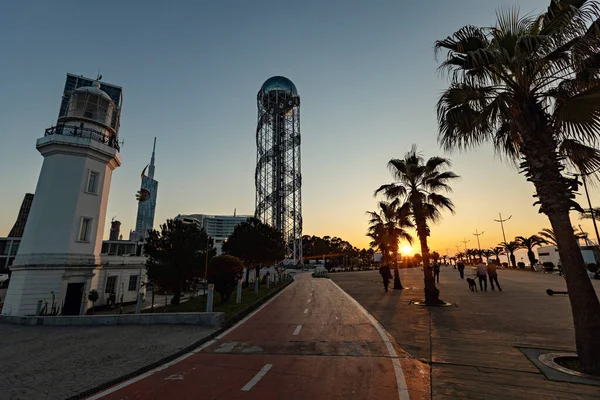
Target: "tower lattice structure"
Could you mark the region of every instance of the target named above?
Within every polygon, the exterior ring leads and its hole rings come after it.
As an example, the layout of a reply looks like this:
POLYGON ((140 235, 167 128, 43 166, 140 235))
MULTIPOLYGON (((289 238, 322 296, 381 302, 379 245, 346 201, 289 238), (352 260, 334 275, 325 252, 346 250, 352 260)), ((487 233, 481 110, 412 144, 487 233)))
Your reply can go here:
POLYGON ((258 119, 256 134, 257 150, 257 161, 255 174, 256 194, 256 203, 255 216, 264 223, 271 225, 281 231, 287 246, 287 258, 296 263, 302 260, 301 162, 300 107, 300 98, 294 84, 286 77, 276 76, 266 80, 257 95, 258 119))

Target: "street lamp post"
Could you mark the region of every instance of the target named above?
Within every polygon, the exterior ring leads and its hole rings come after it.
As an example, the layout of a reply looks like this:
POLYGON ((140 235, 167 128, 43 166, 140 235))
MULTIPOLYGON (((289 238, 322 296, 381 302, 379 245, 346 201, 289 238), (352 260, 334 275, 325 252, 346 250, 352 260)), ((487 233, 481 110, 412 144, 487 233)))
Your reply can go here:
POLYGON ((477 236, 478 248, 481 253, 481 249, 479 237, 480 236, 484 234, 483 230, 481 233, 479 233, 477 232, 477 228, 476 231, 473 235, 477 236))
POLYGON ((499 215, 500 219, 496 220, 495 218, 494 221, 499 222, 501 225, 502 232, 504 241, 506 244, 506 240, 505 233, 503 223, 511 219, 512 217, 512 215, 505 219, 502 219, 501 213, 499 213, 499 215))
MULTIPOLYGON (((499 222, 501 225, 502 232, 504 241, 504 243, 507 243, 506 239, 505 234, 503 223, 511 219, 512 217, 512 215, 505 219, 502 219, 502 216, 500 212, 499 214, 499 218, 498 220, 494 219, 494 221, 499 222)), ((507 258, 507 262, 510 266, 510 261, 509 256, 510 255, 506 254, 507 258)))
POLYGON ((205 253, 205 262, 204 277, 203 294, 202 299, 203 297, 203 305, 202 309, 205 309, 205 304, 207 292, 207 288, 208 282, 207 278, 208 264, 208 258, 210 242, 210 235, 209 237, 207 233, 207 239, 205 253))

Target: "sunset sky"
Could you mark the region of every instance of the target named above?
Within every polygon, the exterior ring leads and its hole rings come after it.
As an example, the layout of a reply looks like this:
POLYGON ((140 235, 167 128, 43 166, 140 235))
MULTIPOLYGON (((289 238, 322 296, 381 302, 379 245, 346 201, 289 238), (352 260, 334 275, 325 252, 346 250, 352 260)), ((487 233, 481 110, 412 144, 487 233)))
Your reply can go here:
MULTIPOLYGON (((66 72, 94 77, 100 69, 104 81, 124 87, 124 99, 121 130, 123 165, 114 172, 107 217, 120 219, 125 236, 134 227, 137 208, 135 197, 143 167, 149 162, 153 138, 157 136, 156 177, 160 184, 155 225, 180 213, 253 214, 254 208, 256 94, 262 83, 272 75, 285 75, 295 83, 301 96, 301 114, 304 234, 340 236, 358 247, 367 246, 365 210, 375 210, 374 189, 392 179, 385 165, 390 158, 402 157, 414 142, 425 156, 444 155, 436 143, 435 102, 447 83, 438 73, 433 51, 434 40, 446 37, 465 24, 490 25, 499 6, 518 4, 524 13, 545 8, 550 0, 479 1, 474 0, 411 2, 391 1, 304 1, 292 2, 271 1, 167 2, 161 1, 47 2, 0 2, 0 48, 3 62, 0 77, 0 172, 0 235, 6 235, 14 222, 24 193, 34 191, 42 161, 34 142, 56 121, 66 72)), ((492 220, 500 213, 513 218, 506 224, 507 237, 533 234, 550 224, 532 205, 533 187, 513 168, 501 162, 489 146, 473 152, 447 155, 454 161, 453 170, 462 178, 453 186, 457 215, 445 214, 442 224, 432 227, 431 248, 443 254, 454 254, 463 237, 476 247, 475 230, 483 231, 481 247, 493 246, 502 240, 500 225, 492 220)), ((600 205, 597 187, 591 192, 593 204, 600 205)), ((582 227, 592 234, 591 223, 585 222, 582 227)), ((574 225, 582 222, 573 214, 574 225)))

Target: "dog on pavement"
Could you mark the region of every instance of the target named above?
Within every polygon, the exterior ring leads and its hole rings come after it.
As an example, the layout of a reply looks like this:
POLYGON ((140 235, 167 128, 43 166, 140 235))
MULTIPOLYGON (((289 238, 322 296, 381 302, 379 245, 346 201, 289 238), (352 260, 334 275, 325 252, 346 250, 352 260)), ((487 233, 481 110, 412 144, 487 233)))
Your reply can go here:
POLYGON ((469 287, 470 290, 473 291, 477 292, 476 280, 475 282, 475 280, 471 278, 467 278, 467 280, 469 287))

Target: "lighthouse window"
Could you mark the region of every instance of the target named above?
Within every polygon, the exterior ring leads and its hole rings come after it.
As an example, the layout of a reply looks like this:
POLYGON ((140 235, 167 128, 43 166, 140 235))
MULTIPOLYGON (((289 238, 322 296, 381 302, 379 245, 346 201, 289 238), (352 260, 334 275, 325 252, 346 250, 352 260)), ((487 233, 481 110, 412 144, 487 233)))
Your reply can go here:
POLYGON ((79 241, 89 242, 92 220, 91 218, 83 217, 82 219, 80 231, 79 236, 79 241))
POLYGON ((94 171, 90 171, 89 173, 87 185, 86 192, 95 194, 97 193, 99 178, 99 173, 94 171))

